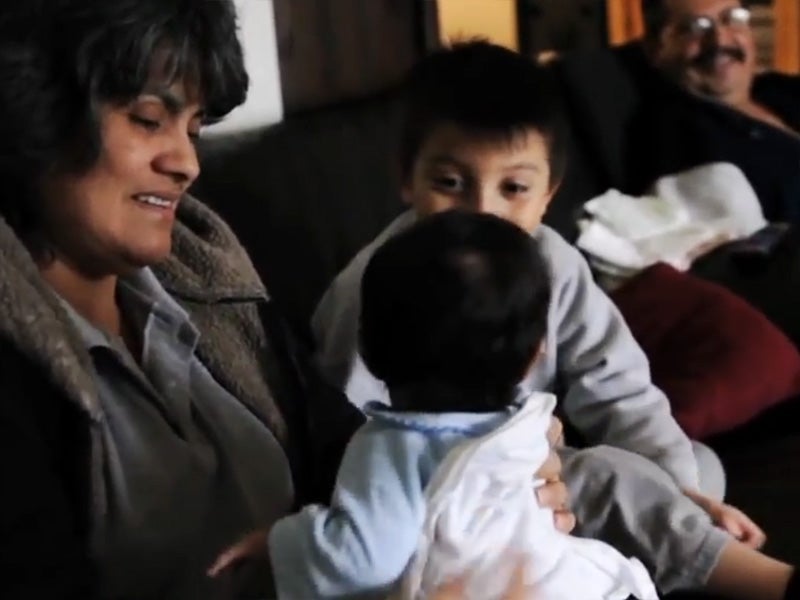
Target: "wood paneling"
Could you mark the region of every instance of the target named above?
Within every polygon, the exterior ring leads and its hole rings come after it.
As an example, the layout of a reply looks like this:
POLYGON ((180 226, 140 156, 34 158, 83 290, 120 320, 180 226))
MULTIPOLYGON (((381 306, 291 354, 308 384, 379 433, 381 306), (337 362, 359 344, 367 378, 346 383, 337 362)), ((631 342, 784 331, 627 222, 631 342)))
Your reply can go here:
POLYGON ((615 45, 623 44, 634 39, 642 37, 644 30, 644 24, 641 9, 641 0, 607 0, 607 10, 606 14, 607 18, 608 40, 610 44, 615 45))
POLYGON ((583 48, 604 46, 606 42, 605 0, 519 0, 520 40, 521 49, 525 54, 538 56, 543 52, 553 51, 560 52, 583 48))
POLYGON ((430 19, 431 3, 427 0, 275 0, 276 24, 284 105, 286 114, 292 114, 376 93, 395 85, 424 50, 427 36, 436 35, 435 26, 430 19))
POLYGON ((516 50, 518 46, 518 32, 516 0, 438 0, 439 24, 443 42, 473 37, 481 37, 486 38, 497 44, 516 50))
POLYGON ((774 0, 775 24, 775 58, 774 62, 776 70, 795 74, 800 73, 800 0, 774 0))

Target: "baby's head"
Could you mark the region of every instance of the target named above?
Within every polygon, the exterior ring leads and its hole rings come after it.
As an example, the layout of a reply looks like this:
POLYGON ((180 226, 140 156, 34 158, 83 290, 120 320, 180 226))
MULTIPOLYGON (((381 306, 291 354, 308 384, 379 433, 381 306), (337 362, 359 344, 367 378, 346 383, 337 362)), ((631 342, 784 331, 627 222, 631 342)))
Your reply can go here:
POLYGON ((431 412, 487 412, 500 410, 514 401, 517 388, 541 350, 546 332, 551 280, 535 240, 521 228, 493 215, 454 210, 424 218, 377 249, 365 270, 361 290, 360 342, 363 359, 372 373, 387 384, 395 408, 408 411, 431 412))
POLYGON ((551 69, 537 65, 522 55, 484 41, 473 41, 437 51, 423 59, 412 68, 406 83, 406 110, 400 149, 404 199, 422 216, 453 208, 496 214, 530 232, 539 224, 564 175, 566 163, 566 123, 560 105, 558 86, 551 69))

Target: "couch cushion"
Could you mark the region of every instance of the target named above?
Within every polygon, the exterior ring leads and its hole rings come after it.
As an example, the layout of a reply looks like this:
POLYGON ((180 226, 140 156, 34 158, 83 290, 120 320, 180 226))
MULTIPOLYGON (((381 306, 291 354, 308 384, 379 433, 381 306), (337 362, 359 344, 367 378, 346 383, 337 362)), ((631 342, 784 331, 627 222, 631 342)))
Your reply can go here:
POLYGON ((761 311, 789 337, 800 349, 800 229, 793 227, 773 252, 762 257, 754 256, 744 262, 736 253, 736 243, 723 246, 698 260, 692 267, 692 272, 701 278, 718 283, 731 290, 761 311))
POLYGON ((731 429, 746 422, 770 406, 800 393, 800 355, 789 339, 762 314, 744 301, 722 287, 678 271, 664 264, 657 264, 641 273, 611 295, 649 358, 654 382, 668 395, 677 421, 691 437, 700 438, 731 429))
POLYGON ((628 148, 631 127, 642 105, 642 79, 648 77, 643 52, 639 43, 635 42, 617 48, 585 50, 567 54, 557 66, 564 85, 565 97, 576 135, 584 141, 590 154, 595 157, 603 176, 604 192, 608 187, 624 188, 629 178, 627 162, 630 153, 628 148))

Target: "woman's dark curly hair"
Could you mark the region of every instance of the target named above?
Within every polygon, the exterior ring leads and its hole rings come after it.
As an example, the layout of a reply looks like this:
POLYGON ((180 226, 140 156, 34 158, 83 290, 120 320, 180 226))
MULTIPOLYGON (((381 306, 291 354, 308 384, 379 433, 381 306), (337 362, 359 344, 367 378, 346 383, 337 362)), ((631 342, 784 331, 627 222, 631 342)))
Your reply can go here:
POLYGON ((24 0, 3 5, 0 14, 0 214, 35 253, 38 220, 39 189, 45 176, 55 170, 80 173, 94 166, 101 152, 99 105, 107 103, 124 105, 140 95, 157 71, 167 84, 182 80, 198 89, 208 120, 218 120, 244 101, 249 83, 238 38, 235 9, 231 0, 24 0))

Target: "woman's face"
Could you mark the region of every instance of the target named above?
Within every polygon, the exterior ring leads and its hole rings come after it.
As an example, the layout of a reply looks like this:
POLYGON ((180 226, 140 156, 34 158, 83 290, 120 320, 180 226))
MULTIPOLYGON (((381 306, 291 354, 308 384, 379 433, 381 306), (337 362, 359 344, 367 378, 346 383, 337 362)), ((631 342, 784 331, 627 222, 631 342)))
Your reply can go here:
POLYGON ((98 160, 88 171, 78 175, 59 175, 48 178, 44 185, 43 220, 44 233, 56 260, 64 261, 87 275, 96 277, 124 273, 132 269, 156 263, 167 257, 171 248, 171 233, 179 200, 200 173, 195 146, 203 115, 200 104, 181 82, 169 87, 150 86, 138 97, 126 105, 101 105, 99 113, 101 150, 98 160))

